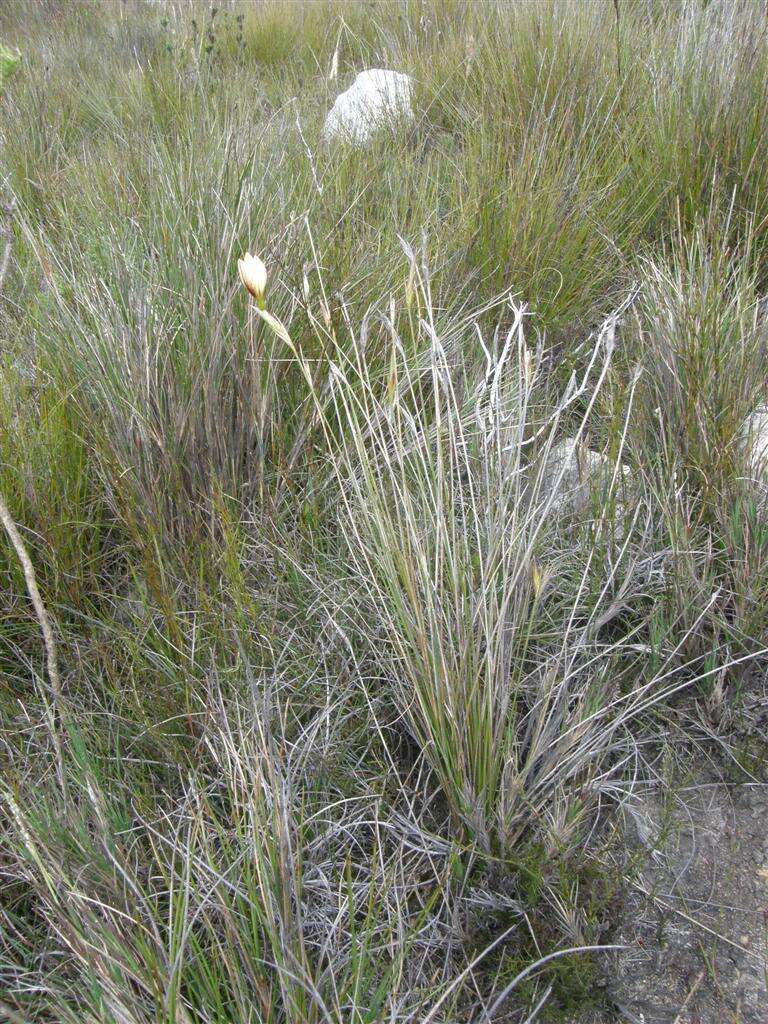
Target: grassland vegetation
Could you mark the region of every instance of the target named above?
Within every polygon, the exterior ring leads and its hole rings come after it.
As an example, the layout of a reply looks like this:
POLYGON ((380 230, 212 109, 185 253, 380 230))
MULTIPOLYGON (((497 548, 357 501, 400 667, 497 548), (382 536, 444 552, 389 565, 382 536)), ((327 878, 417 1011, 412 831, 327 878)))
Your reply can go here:
POLYGON ((0 166, 6 213, 0 318, 0 495, 31 563, 58 657, 56 681, 23 561, 7 530, 0 544, 0 1019, 103 1024, 269 1024, 566 1020, 606 1005, 599 979, 618 885, 602 866, 611 821, 664 745, 664 719, 695 706, 715 734, 736 718, 768 647, 768 485, 751 457, 744 424, 768 396, 765 303, 768 236, 768 12, 752 2, 385 0, 157 3, 9 0, 0 17, 0 166), (367 147, 320 142, 324 115, 360 69, 404 71, 415 79, 415 122, 382 130, 367 147), (603 472, 587 474, 578 501, 567 490, 570 468, 553 457, 564 441, 603 472), (242 288, 237 260, 258 253, 269 275, 263 304, 242 288))

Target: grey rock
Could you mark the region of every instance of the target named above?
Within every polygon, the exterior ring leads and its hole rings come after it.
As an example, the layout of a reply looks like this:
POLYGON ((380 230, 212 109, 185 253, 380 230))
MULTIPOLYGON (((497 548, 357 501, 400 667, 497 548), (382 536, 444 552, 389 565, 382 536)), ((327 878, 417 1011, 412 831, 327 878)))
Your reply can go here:
MULTIPOLYGON (((582 511, 588 504, 592 488, 597 485, 609 486, 616 470, 615 465, 608 456, 590 449, 580 439, 569 437, 552 446, 546 457, 541 476, 542 493, 546 495, 555 492, 554 507, 559 508, 566 507, 576 512, 582 511)), ((630 475, 629 467, 621 465, 616 474, 619 483, 630 475)))

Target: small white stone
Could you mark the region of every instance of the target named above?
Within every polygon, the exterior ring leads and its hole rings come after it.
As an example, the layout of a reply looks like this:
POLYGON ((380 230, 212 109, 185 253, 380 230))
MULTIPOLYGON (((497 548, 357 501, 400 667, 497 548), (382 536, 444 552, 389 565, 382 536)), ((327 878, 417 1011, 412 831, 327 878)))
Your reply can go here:
POLYGON ((749 471, 755 480, 760 480, 768 476, 768 407, 760 407, 750 414, 745 421, 742 430, 742 439, 748 459, 749 471))
POLYGON ((341 138, 360 146, 367 144, 376 132, 381 128, 398 121, 412 122, 414 116, 412 107, 413 81, 408 75, 384 69, 371 69, 360 73, 351 87, 339 95, 325 120, 322 134, 326 141, 341 138))
MULTIPOLYGON (((608 456, 592 450, 575 438, 566 438, 551 448, 547 456, 541 478, 543 495, 547 496, 555 489, 556 495, 554 502, 555 507, 569 506, 573 511, 580 512, 588 503, 592 486, 598 482, 604 482, 606 486, 610 483, 614 472, 614 465, 608 456)), ((621 466, 618 475, 619 481, 627 476, 631 470, 626 466, 621 466)))

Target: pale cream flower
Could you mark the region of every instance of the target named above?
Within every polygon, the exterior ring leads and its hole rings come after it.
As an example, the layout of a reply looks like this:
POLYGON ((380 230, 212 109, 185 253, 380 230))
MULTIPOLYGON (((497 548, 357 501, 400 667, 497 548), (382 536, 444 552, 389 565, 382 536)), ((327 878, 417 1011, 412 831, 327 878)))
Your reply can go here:
POLYGON ((247 252, 242 259, 238 259, 238 269, 241 282, 256 301, 260 308, 264 308, 264 302, 267 283, 267 270, 265 265, 259 257, 247 252))

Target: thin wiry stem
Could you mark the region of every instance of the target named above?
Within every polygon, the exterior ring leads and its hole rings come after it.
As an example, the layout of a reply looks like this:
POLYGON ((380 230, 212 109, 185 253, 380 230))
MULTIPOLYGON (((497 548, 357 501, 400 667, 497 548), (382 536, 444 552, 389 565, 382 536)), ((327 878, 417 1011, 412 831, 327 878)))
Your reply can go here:
MULTIPOLYGON (((46 665, 54 702, 54 710, 61 722, 63 718, 63 692, 58 664, 56 643, 48 614, 40 594, 33 565, 18 529, 4 498, 0 493, 0 519, 20 562, 24 576, 27 590, 42 632, 46 655, 46 665)), ((63 750, 58 725, 54 720, 51 730, 56 752, 58 770, 62 791, 66 797, 67 787, 63 761, 63 750)))

